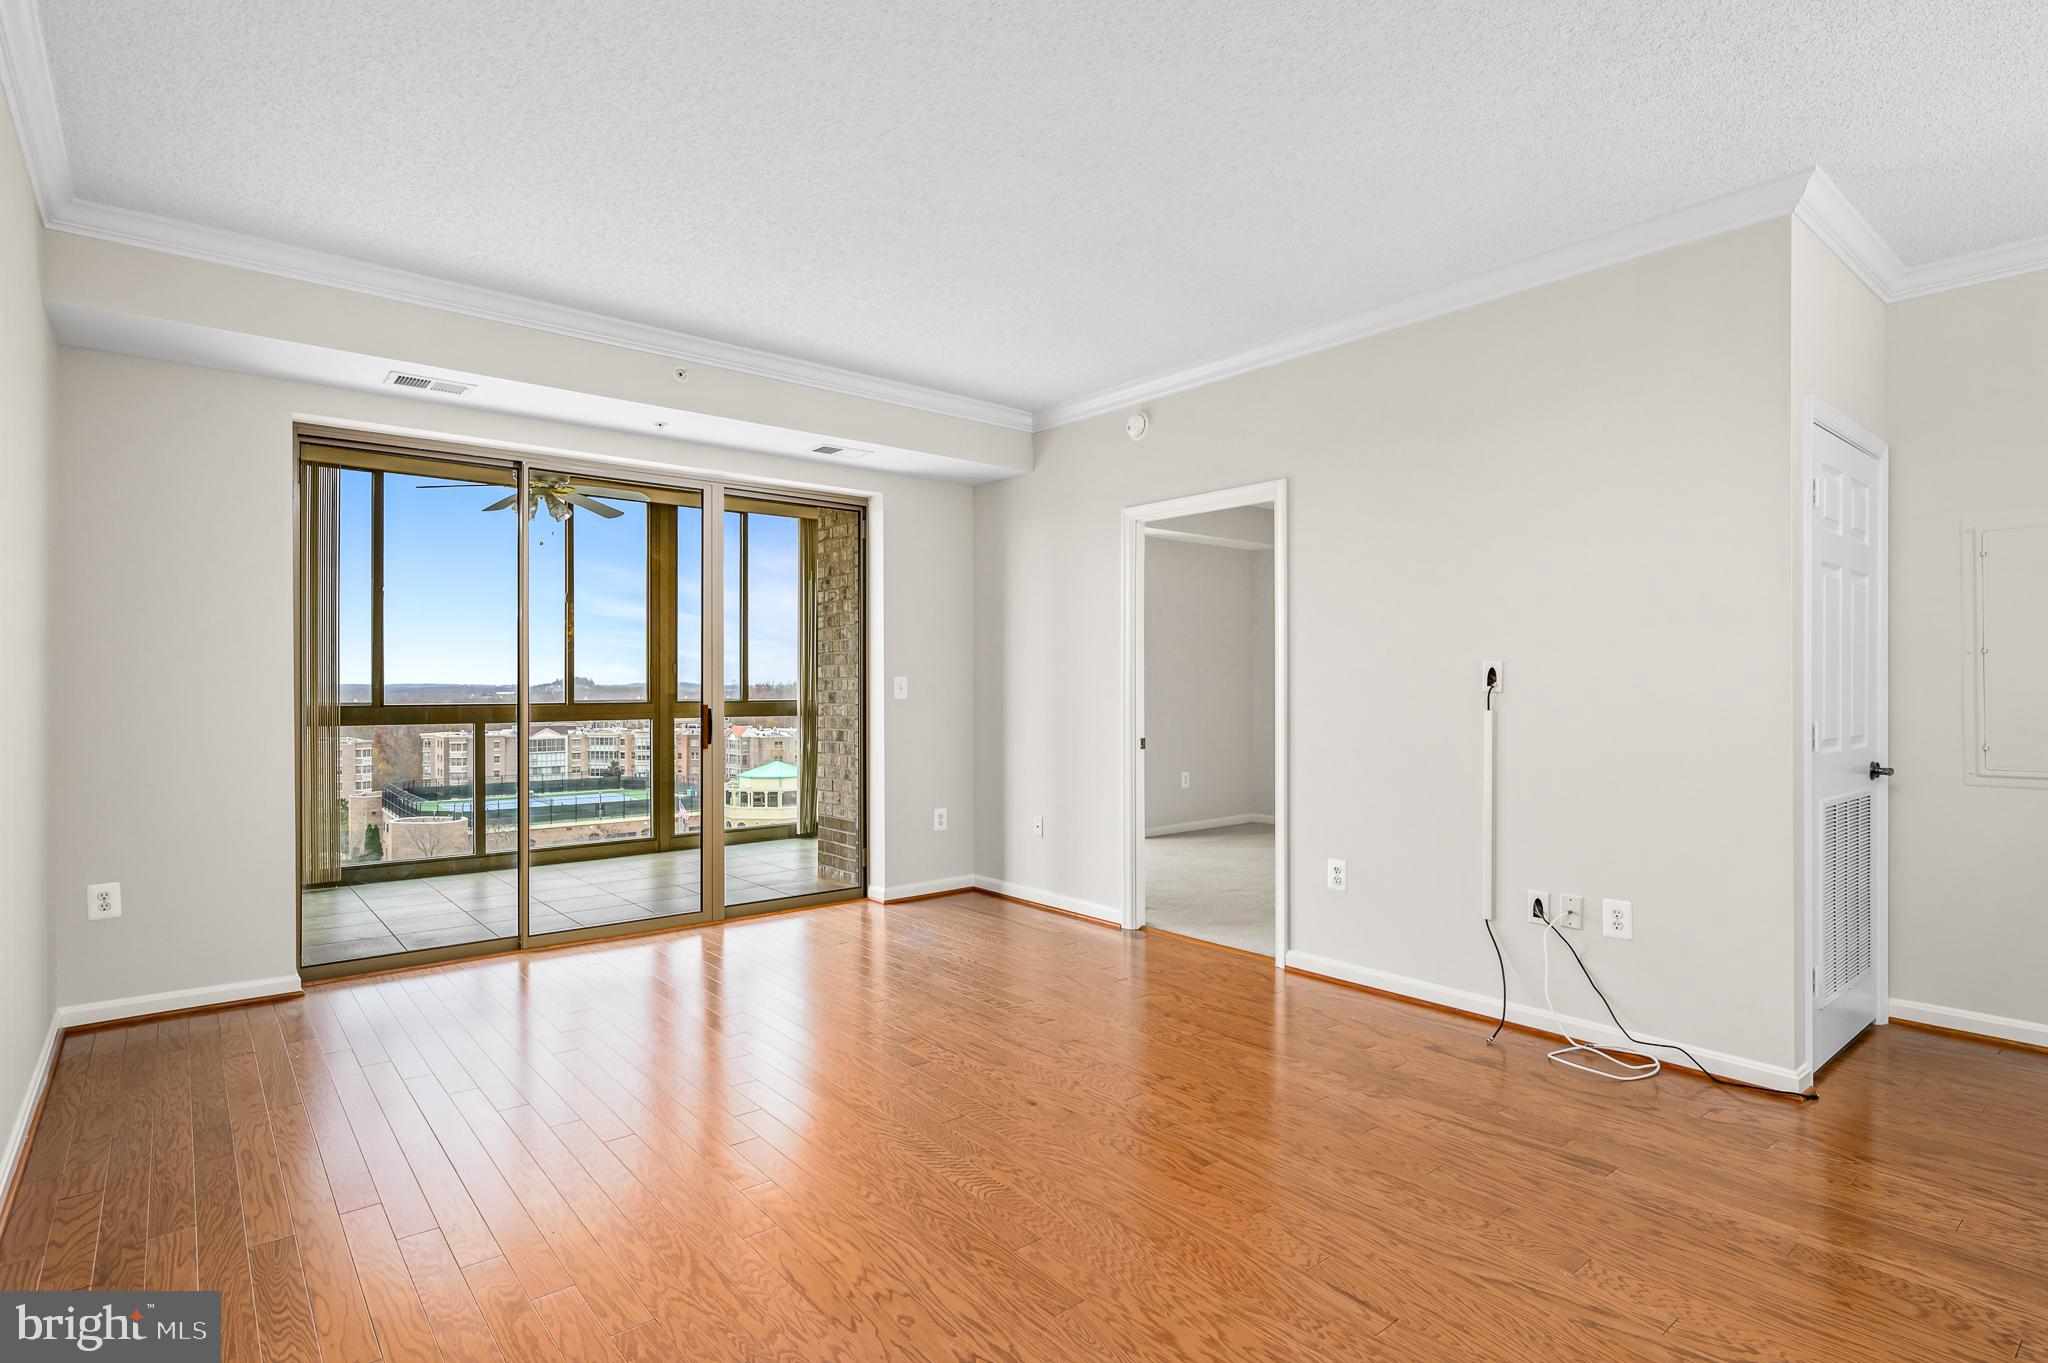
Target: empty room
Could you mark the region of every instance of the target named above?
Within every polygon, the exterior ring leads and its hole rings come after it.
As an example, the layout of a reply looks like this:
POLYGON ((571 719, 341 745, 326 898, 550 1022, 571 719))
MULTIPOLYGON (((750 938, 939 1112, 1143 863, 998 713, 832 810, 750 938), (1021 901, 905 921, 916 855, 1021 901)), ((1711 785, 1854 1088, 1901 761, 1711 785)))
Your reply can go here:
POLYGON ((2048 9, 2021 4, 1097 4, 753 6, 0 1, 0 706, 14 739, 0 843, 0 1359, 217 1360, 221 1363, 1280 1363, 1284 1360, 2048 1361, 2048 421, 2048 9))

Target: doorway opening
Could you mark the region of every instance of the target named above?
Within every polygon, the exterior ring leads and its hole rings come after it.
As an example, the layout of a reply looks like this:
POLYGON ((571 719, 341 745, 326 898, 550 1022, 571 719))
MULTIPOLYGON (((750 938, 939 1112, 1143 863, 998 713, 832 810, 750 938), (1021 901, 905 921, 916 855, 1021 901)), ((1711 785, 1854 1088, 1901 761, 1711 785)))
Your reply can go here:
POLYGON ((1126 754, 1124 926, 1170 932, 1284 962, 1287 945, 1287 602, 1285 484, 1273 482, 1129 508, 1124 511, 1124 661, 1126 754))
POLYGON ((655 482, 608 467, 303 433, 298 444, 299 962, 304 979, 603 936, 856 897, 865 892, 864 536, 861 506, 707 482, 655 482))

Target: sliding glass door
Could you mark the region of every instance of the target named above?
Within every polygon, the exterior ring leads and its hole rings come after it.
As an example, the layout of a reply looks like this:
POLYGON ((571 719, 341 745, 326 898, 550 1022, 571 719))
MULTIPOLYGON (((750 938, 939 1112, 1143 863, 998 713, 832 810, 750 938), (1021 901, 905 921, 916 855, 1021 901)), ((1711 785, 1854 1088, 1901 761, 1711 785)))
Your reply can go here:
POLYGON ((508 467, 393 456, 366 465, 346 450, 307 448, 300 468, 300 760, 301 964, 306 967, 507 942, 519 936, 510 804, 494 797, 487 753, 516 726, 519 615, 517 473, 508 467))
POLYGON ((573 468, 305 439, 300 444, 299 600, 301 967, 310 976, 663 927, 856 896, 865 888, 863 539, 858 508, 629 480, 573 468))
POLYGON ((679 833, 673 813, 694 797, 700 626, 692 603, 687 644, 680 640, 680 576, 687 577, 691 599, 701 595, 701 492, 626 484, 537 469, 528 475, 541 496, 529 525, 529 751, 530 936, 558 941, 585 930, 627 924, 652 926, 700 918, 707 912, 696 832, 679 833), (687 732, 678 711, 678 696, 690 692, 687 732), (688 543, 688 563, 677 570, 679 541, 688 543))
POLYGON ((859 734, 862 633, 859 616, 861 543, 857 513, 842 509, 731 495, 724 501, 724 720, 720 734, 725 763, 721 820, 726 842, 722 897, 729 913, 777 907, 789 899, 843 892, 861 883, 860 803, 862 750, 859 734))

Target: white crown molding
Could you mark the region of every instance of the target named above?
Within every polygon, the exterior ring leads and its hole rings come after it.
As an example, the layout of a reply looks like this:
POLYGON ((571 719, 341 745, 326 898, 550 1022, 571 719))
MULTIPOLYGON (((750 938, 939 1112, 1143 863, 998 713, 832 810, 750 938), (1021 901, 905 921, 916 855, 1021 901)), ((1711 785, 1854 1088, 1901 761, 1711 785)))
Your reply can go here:
POLYGON ((1032 416, 1021 408, 570 307, 78 198, 64 143, 52 77, 34 0, 0 0, 0 73, 45 224, 48 228, 525 327, 1012 430, 1032 431, 1032 416))
POLYGON ((1561 248, 1338 321, 1272 338, 1261 344, 1059 404, 1035 413, 1036 428, 1044 430, 1129 407, 1465 309, 1673 247, 1792 213, 1813 174, 1803 171, 1561 248))
POLYGON ((45 224, 49 224, 55 208, 69 202, 73 196, 73 180, 59 124, 54 88, 35 0, 0 0, 0 84, 20 139, 29 174, 45 224))
POLYGON ((2048 235, 1964 254, 1921 266, 1909 267, 1899 286, 1885 299, 1889 302, 1936 293, 2048 268, 2048 235))
POLYGON ((1030 414, 1019 408, 606 315, 90 201, 73 199, 46 220, 51 228, 78 234, 524 327, 1014 430, 1033 430, 1030 414))
POLYGON ((1713 199, 1340 321, 1276 337, 1264 343, 1057 404, 1034 413, 1035 429, 1042 431, 1106 413, 1133 408, 1170 395, 1757 223, 1790 215, 1807 224, 1882 301, 1888 303, 2048 267, 2048 236, 1909 268, 1820 167, 1713 199))
POLYGON ((1882 301, 1893 301, 1907 276, 1908 269, 1889 245, 1839 189, 1823 169, 1816 167, 1792 214, 1811 229, 1882 301))
POLYGON ((1359 314, 1032 411, 584 310, 79 199, 66 152, 36 0, 0 0, 0 76, 46 227, 631 349, 1012 430, 1040 431, 1115 411, 1791 213, 1807 224, 1886 303, 2048 267, 2048 235, 1917 266, 1907 266, 1818 166, 1688 207, 1359 314))

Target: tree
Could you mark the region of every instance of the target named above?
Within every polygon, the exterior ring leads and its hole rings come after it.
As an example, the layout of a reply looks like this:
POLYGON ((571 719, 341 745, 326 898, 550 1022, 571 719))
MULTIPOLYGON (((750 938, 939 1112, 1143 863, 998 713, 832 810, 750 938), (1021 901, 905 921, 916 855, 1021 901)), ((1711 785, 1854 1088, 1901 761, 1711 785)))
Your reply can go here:
POLYGON ((360 859, 366 861, 382 861, 382 835, 380 825, 373 823, 367 826, 364 837, 362 851, 360 859))

